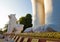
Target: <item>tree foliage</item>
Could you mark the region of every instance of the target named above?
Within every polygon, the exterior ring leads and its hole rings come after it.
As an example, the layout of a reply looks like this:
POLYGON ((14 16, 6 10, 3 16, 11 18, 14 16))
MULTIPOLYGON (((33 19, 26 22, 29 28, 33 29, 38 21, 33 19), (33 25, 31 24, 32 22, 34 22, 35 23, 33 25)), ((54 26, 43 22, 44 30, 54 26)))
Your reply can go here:
POLYGON ((5 24, 4 29, 6 29, 2 32, 7 32, 8 26, 8 24, 5 24))
POLYGON ((26 28, 31 27, 32 27, 32 15, 30 14, 28 14, 24 17, 19 18, 20 25, 21 24, 22 24, 24 25, 23 32, 26 28))
POLYGON ((0 34, 3 34, 3 32, 1 28, 0 30, 0 34))

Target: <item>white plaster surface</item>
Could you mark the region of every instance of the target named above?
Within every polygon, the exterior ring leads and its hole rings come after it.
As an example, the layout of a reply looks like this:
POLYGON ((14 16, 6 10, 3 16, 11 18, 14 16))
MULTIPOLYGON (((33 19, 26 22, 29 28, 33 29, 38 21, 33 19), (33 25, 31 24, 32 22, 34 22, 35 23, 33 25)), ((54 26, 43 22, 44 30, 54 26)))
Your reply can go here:
POLYGON ((45 2, 45 24, 47 24, 51 26, 54 30, 60 31, 60 0, 44 0, 45 2))

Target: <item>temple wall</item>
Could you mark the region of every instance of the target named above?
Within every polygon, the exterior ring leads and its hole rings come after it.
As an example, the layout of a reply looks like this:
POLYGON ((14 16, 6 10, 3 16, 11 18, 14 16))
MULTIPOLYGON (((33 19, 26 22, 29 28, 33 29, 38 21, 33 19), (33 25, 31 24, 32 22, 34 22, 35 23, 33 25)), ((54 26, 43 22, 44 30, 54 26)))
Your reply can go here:
POLYGON ((60 31, 60 0, 44 0, 45 6, 45 22, 46 24, 50 24, 52 28, 58 31, 60 31))

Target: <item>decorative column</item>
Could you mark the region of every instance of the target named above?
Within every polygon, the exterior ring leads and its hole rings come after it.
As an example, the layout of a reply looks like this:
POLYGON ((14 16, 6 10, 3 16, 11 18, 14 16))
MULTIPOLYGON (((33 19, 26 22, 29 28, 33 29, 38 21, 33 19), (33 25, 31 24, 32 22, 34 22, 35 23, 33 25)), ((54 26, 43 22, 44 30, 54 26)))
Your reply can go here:
POLYGON ((37 6, 37 0, 30 0, 32 1, 32 5, 33 15, 33 27, 38 27, 40 24, 38 15, 37 6))
POLYGON ((42 0, 31 0, 32 2, 33 15, 33 27, 37 27, 41 25, 45 24, 45 20, 44 17, 45 19, 44 10, 44 6, 43 4, 42 6, 43 2, 42 0))
POLYGON ((37 6, 38 14, 40 25, 44 25, 45 23, 45 9, 44 4, 44 0, 37 0, 37 6))
POLYGON ((50 25, 50 28, 51 26, 54 30, 59 31, 60 31, 60 0, 44 0, 45 6, 45 17, 46 15, 45 19, 45 23, 49 25, 50 25))

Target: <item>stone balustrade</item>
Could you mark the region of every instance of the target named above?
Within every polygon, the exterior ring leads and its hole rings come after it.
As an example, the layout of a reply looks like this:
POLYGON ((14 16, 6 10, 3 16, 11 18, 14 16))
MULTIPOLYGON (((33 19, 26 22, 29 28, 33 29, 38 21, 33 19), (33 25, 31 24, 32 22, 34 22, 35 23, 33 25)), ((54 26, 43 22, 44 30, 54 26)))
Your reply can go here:
POLYGON ((25 39, 28 40, 26 42, 32 42, 33 39, 37 39, 37 42, 47 42, 47 41, 60 42, 60 33, 59 32, 57 33, 57 32, 41 32, 41 33, 20 33, 20 34, 4 34, 5 36, 10 36, 11 39, 13 39, 15 42, 24 42, 25 39), (41 35, 40 34, 41 34, 41 35), (45 35, 45 36, 44 36, 45 35), (56 36, 55 35, 56 35, 56 36), (59 37, 59 38, 58 38, 59 37), (27 38, 27 39, 26 38, 27 38))

